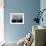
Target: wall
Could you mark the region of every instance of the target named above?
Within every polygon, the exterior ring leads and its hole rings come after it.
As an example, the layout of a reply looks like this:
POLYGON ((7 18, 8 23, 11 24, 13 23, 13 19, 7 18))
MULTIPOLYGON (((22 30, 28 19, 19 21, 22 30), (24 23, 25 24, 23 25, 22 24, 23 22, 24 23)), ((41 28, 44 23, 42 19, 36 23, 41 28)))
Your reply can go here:
POLYGON ((5 40, 10 41, 17 41, 21 38, 25 36, 30 30, 31 32, 32 24, 32 20, 35 19, 33 18, 37 16, 35 13, 39 11, 40 7, 40 0, 4 0, 4 30, 5 40), (14 24, 16 25, 11 25, 9 19, 10 21, 10 14, 11 12, 15 13, 13 12, 17 13, 21 12, 19 13, 24 13, 24 24, 19 25, 18 23, 18 25, 14 24))
MULTIPOLYGON (((46 11, 44 11, 42 16, 43 18, 43 23, 41 20, 40 25, 41 25, 46 27, 46 11)), ((41 11, 44 9, 46 9, 46 0, 40 0, 40 7, 41 11)))

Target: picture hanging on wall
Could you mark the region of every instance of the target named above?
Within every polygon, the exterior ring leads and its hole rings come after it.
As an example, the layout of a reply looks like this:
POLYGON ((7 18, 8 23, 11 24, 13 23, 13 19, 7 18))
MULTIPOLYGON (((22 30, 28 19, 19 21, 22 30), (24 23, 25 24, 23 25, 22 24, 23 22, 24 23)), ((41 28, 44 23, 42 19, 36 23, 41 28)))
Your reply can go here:
POLYGON ((10 24, 24 24, 24 13, 10 13, 10 24))

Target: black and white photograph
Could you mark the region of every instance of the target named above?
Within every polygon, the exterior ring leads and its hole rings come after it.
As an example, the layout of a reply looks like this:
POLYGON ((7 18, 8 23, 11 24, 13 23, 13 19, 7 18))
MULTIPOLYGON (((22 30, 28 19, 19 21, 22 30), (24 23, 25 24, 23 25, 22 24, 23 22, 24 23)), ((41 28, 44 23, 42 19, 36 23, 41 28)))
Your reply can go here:
POLYGON ((10 24, 24 24, 24 13, 10 13, 10 24))

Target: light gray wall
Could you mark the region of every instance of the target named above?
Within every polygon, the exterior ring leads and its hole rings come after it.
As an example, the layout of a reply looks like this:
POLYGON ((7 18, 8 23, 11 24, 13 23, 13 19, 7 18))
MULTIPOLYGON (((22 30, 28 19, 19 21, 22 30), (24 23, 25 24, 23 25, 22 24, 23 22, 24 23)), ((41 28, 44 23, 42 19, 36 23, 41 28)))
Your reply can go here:
MULTIPOLYGON (((46 9, 46 0, 40 0, 40 10, 43 11, 41 10, 46 9)), ((40 25, 45 26, 46 28, 46 11, 44 11, 42 17, 43 17, 43 21, 44 22, 40 21, 40 25)))
POLYGON ((4 30, 5 34, 4 32, 5 38, 4 36, 5 40, 10 41, 17 41, 21 38, 25 36, 30 30, 31 32, 32 24, 32 19, 33 21, 34 17, 38 16, 36 14, 36 12, 38 12, 40 8, 40 0, 4 0, 4 30), (19 25, 18 23, 18 25, 14 24, 16 25, 11 25, 9 19, 10 21, 10 15, 9 15, 11 12, 15 13, 13 12, 17 13, 20 12, 20 13, 24 13, 24 24, 19 25))

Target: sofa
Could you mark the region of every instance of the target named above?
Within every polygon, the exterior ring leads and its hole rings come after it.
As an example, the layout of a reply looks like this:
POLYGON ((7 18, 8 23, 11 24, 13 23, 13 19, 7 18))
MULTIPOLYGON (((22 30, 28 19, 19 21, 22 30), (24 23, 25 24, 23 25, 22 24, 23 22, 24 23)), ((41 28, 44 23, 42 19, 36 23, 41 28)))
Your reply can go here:
POLYGON ((34 43, 33 41, 32 46, 46 46, 46 28, 42 27, 44 26, 35 25, 33 26, 32 27, 32 33, 34 36, 34 43))

